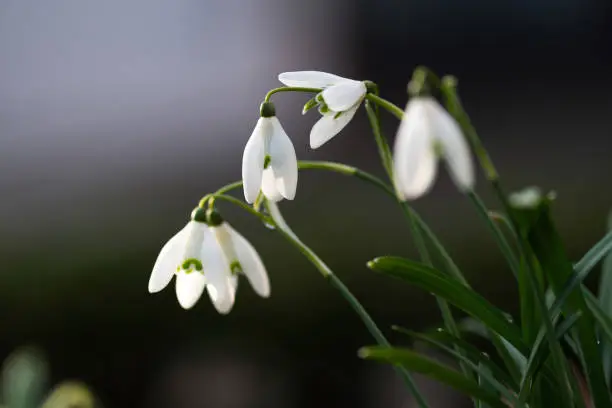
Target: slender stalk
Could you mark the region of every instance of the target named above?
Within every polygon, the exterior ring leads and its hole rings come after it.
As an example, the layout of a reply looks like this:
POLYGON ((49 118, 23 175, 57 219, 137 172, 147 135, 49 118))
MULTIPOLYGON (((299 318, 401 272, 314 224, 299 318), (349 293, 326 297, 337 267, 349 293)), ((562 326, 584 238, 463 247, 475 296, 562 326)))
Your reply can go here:
POLYGON ((480 216, 486 223, 495 238, 498 245, 516 278, 518 279, 520 268, 520 263, 513 251, 507 239, 499 227, 491 218, 487 207, 478 195, 474 191, 470 191, 468 196, 477 209, 480 216))
MULTIPOLYGON (((410 221, 411 225, 414 223, 422 230, 430 241, 434 246, 446 264, 447 272, 456 279, 468 287, 471 287, 460 270, 436 236, 423 219, 406 203, 400 202, 403 210, 410 221)), ((383 144, 378 141, 385 139, 380 135, 376 134, 381 132, 378 124, 378 120, 366 102, 366 108, 379 148, 383 162, 385 163, 386 158, 391 156, 386 139, 383 144)), ((403 117, 403 111, 399 107, 388 101, 375 95, 368 100, 373 102, 385 109, 401 120, 403 117)), ((507 350, 498 335, 491 333, 492 341, 498 352, 502 358, 508 354, 507 350)), ((504 358, 508 368, 514 377, 518 377, 520 374, 517 368, 510 359, 504 358)), ((394 190, 392 195, 397 196, 394 190)), ((389 177, 393 180, 391 173, 389 177)), ((388 165, 391 169, 393 165, 388 165)), ((498 231, 496 227, 494 231, 498 231)), ((500 243, 500 246, 505 246, 500 243)))
POLYGON ((386 110, 393 115, 398 119, 401 120, 403 116, 403 110, 391 102, 378 96, 371 93, 368 93, 366 97, 367 100, 374 103, 382 108, 386 110))
MULTIPOLYGON (((365 104, 367 114, 376 142, 381 160, 389 178, 393 183, 393 160, 391 151, 386 139, 382 133, 380 126, 378 107, 374 110, 369 99, 365 104)), ((426 265, 433 266, 432 260, 422 234, 421 230, 412 210, 404 203, 399 198, 394 191, 393 195, 403 210, 409 224, 412 236, 416 247, 422 262, 426 265)), ((440 297, 436 296, 436 301, 441 313, 444 324, 447 330, 460 339, 461 335, 451 309, 447 301, 440 297)), ((460 366, 465 375, 472 377, 471 371, 467 365, 460 361, 460 366)), ((457 347, 455 347, 458 353, 464 353, 457 347)))
POLYGON ((300 87, 280 87, 271 90, 267 93, 264 99, 265 102, 269 102, 271 97, 276 93, 285 92, 295 92, 314 93, 318 93, 322 91, 322 90, 318 88, 300 87))
POLYGON ((265 223, 270 223, 270 218, 264 214, 257 211, 249 205, 238 199, 232 196, 227 195, 223 194, 212 194, 210 199, 220 199, 231 203, 241 208, 251 214, 255 216, 265 223))
POLYGON ((497 180, 499 177, 498 173, 489 155, 471 122, 468 115, 464 111, 456 90, 457 82, 455 77, 447 76, 442 79, 440 88, 446 100, 446 106, 450 113, 457 120, 474 151, 488 180, 491 181, 497 180))
MULTIPOLYGON (((265 199, 265 204, 272 219, 276 224, 276 230, 302 253, 319 271, 323 277, 327 279, 331 286, 338 290, 341 295, 349 304, 362 321, 375 340, 382 346, 389 347, 390 343, 359 301, 343 283, 323 261, 306 245, 305 245, 289 227, 285 221, 276 204, 272 205, 265 199)), ((395 366, 396 371, 400 374, 421 408, 427 408, 428 404, 420 393, 410 373, 402 367, 395 366)))

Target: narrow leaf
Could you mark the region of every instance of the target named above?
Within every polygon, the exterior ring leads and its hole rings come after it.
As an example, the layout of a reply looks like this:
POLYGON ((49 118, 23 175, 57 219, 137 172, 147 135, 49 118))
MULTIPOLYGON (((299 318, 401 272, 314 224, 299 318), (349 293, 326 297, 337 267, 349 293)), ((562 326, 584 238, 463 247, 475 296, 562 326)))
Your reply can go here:
POLYGON ((526 355, 527 346, 523 343, 520 331, 517 327, 507 320, 503 313, 480 295, 456 281, 450 279, 434 269, 413 261, 397 257, 380 257, 369 262, 368 267, 372 270, 392 276, 418 286, 442 298, 480 320, 490 329, 503 337, 521 352, 526 355))
MULTIPOLYGON (((609 249, 603 261, 599 289, 599 296, 598 296, 601 307, 608 315, 612 315, 612 253, 609 249)), ((604 339, 602 342, 602 354, 606 378, 609 384, 612 367, 612 342, 604 339)), ((610 213, 608 220, 608 229, 609 231, 606 237, 610 237, 610 246, 612 249, 612 213, 610 213)), ((599 246, 599 243, 592 248, 594 249, 599 246)))
POLYGON ((436 347, 455 358, 459 361, 464 363, 477 373, 479 378, 484 378, 492 388, 503 394, 510 401, 514 401, 515 397, 510 389, 519 389, 509 375, 500 368, 485 354, 463 340, 456 337, 448 333, 438 333, 438 336, 434 335, 430 336, 395 327, 397 330, 425 343, 436 347), (450 343, 463 352, 461 354, 444 343, 450 343), (482 367, 486 367, 486 372, 482 372, 482 367), (440 337, 440 339, 435 338, 440 337))
POLYGON ((393 348, 369 347, 363 348, 358 352, 361 358, 371 359, 401 365, 411 371, 419 373, 449 386, 471 397, 482 401, 494 408, 508 408, 498 395, 481 387, 476 381, 467 378, 459 372, 424 356, 407 349, 393 348))
MULTIPOLYGON (((565 251, 562 240, 557 231, 550 213, 550 200, 546 199, 541 201, 532 212, 533 219, 528 225, 526 236, 557 297, 562 293, 567 280, 571 278, 574 272, 573 267, 565 251)), ((580 347, 584 360, 585 365, 582 369, 587 373, 593 399, 597 407, 608 407, 612 406, 603 370, 601 355, 597 341, 593 316, 586 304, 582 291, 577 289, 570 292, 562 309, 564 314, 568 316, 579 311, 583 313, 583 317, 576 324, 576 340, 580 347)))
MULTIPOLYGON (((544 341, 546 337, 546 329, 543 325, 539 332, 532 348, 532 351, 527 362, 520 386, 519 399, 521 402, 525 402, 529 391, 529 384, 534 382, 536 374, 543 364, 551 351, 543 345, 547 344, 544 341)), ((563 338, 569 330, 581 316, 581 312, 577 312, 569 318, 565 320, 555 328, 555 332, 557 339, 563 338)), ((557 321, 559 316, 558 315, 554 318, 553 323, 557 321)))

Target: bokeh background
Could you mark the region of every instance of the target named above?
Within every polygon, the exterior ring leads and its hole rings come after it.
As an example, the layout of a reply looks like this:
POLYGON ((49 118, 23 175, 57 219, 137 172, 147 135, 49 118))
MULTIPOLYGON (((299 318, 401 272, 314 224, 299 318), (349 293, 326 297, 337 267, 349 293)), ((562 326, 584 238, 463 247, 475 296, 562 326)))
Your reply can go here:
MULTIPOLYGON (((0 15, 0 360, 18 346, 32 343, 46 352, 53 382, 74 377, 91 385, 105 407, 411 407, 412 401, 390 368, 357 359, 357 348, 373 342, 349 308, 302 257, 280 237, 246 215, 224 207, 226 218, 258 247, 270 273, 273 296, 267 300, 258 299, 246 284, 241 286, 235 308, 229 316, 218 316, 205 298, 190 312, 179 308, 172 288, 154 296, 147 293, 147 279, 160 247, 182 226, 201 195, 239 178, 242 149, 256 122, 259 104, 266 91, 279 85, 275 77, 281 71, 315 69, 378 82, 385 97, 403 106, 406 100, 406 82, 418 64, 459 77, 462 99, 510 190, 534 184, 558 192, 555 214, 571 255, 576 259, 603 234, 612 196, 610 177, 612 173, 612 3, 606 0, 410 1, 155 0, 105 1, 57 0, 1 0, 0 15)), ((385 328, 396 323, 416 330, 434 327, 440 321, 432 298, 427 294, 375 275, 365 268, 366 261, 380 254, 416 255, 397 205, 360 181, 314 172, 302 172, 296 201, 281 204, 291 226, 335 270, 385 328)), ((517 305, 512 277, 473 208, 443 173, 433 192, 414 205, 438 233, 476 288, 510 313, 517 305)), ((315 152, 308 149, 308 132, 317 114, 299 115, 306 96, 281 94, 275 97, 278 115, 295 143, 299 158, 343 161, 383 175, 363 111, 339 137, 315 152)), ((434 407, 461 407, 465 400, 447 389, 419 378, 434 407)), ((496 204, 481 177, 478 189, 493 208, 496 204)), ((391 137, 398 123, 388 115, 384 126, 391 137)), ((407 341, 390 333, 397 342, 407 341)))

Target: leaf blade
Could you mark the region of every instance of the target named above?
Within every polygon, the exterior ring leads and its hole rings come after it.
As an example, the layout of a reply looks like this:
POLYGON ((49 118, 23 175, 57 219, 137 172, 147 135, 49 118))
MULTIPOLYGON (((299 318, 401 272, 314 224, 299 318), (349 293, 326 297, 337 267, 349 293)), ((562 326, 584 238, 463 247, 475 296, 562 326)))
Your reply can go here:
POLYGON ((503 313, 480 295, 460 283, 446 277, 436 270, 416 262, 397 257, 379 257, 369 262, 368 267, 373 270, 409 282, 441 297, 467 313, 481 320, 492 330, 506 339, 522 353, 526 355, 527 347, 523 342, 520 330, 506 319, 503 313))
POLYGON ((494 408, 508 408, 497 395, 483 388, 476 382, 463 376, 460 372, 445 366, 429 358, 407 349, 393 348, 367 347, 359 350, 359 356, 366 359, 370 359, 400 365, 405 367, 411 371, 419 373, 445 384, 473 398, 480 400, 494 408))

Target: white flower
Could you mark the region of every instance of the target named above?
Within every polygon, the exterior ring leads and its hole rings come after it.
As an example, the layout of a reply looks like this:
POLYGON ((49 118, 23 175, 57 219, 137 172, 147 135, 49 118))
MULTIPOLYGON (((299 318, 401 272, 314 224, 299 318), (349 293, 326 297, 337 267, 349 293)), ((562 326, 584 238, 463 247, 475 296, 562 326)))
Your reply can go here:
POLYGON ((256 292, 263 297, 269 297, 270 287, 266 270, 257 252, 247 240, 230 226, 214 211, 206 215, 205 210, 198 208, 193 213, 192 220, 163 247, 155 263, 149 282, 148 288, 151 293, 159 292, 169 284, 175 274, 176 276, 176 292, 178 301, 183 308, 188 309, 195 306, 205 287, 214 306, 219 313, 226 314, 233 308, 239 273, 244 273, 256 292), (211 226, 207 225, 204 221, 207 217, 211 226))
POLYGON ((224 263, 223 255, 216 245, 213 235, 206 223, 200 221, 192 220, 164 245, 155 263, 149 280, 148 289, 150 293, 159 292, 169 284, 175 274, 176 276, 176 293, 179 303, 183 308, 188 309, 194 306, 206 288, 214 305, 220 313, 228 313, 233 304, 236 281, 221 267, 224 263))
POLYGON ((279 81, 289 87, 300 87, 319 88, 324 90, 317 97, 316 101, 319 102, 319 111, 323 116, 313 127, 310 134, 310 147, 315 149, 321 146, 337 134, 351 121, 364 98, 367 92, 366 86, 363 82, 345 78, 336 75, 318 71, 299 71, 281 73, 278 77, 279 81))
POLYGON ((413 97, 408 103, 402 120, 397 133, 394 148, 394 176, 395 186, 400 198, 404 200, 417 198, 428 191, 432 185, 435 178, 438 157, 442 157, 446 162, 451 177, 460 190, 468 191, 473 188, 475 180, 472 160, 469 147, 458 124, 444 108, 434 99, 430 97, 413 97))
POLYGON ((225 221, 221 221, 219 225, 210 227, 216 239, 218 245, 224 255, 226 272, 234 276, 240 273, 244 274, 256 293, 264 298, 270 296, 270 288, 269 279, 264 265, 259 255, 253 246, 240 234, 235 230, 225 221))
POLYGON ((262 105, 262 115, 258 121, 245 147, 242 165, 242 176, 245 199, 249 203, 253 203, 261 190, 268 200, 279 201, 284 198, 291 200, 295 197, 298 177, 298 166, 294 146, 274 114, 273 104, 265 101, 262 105))

